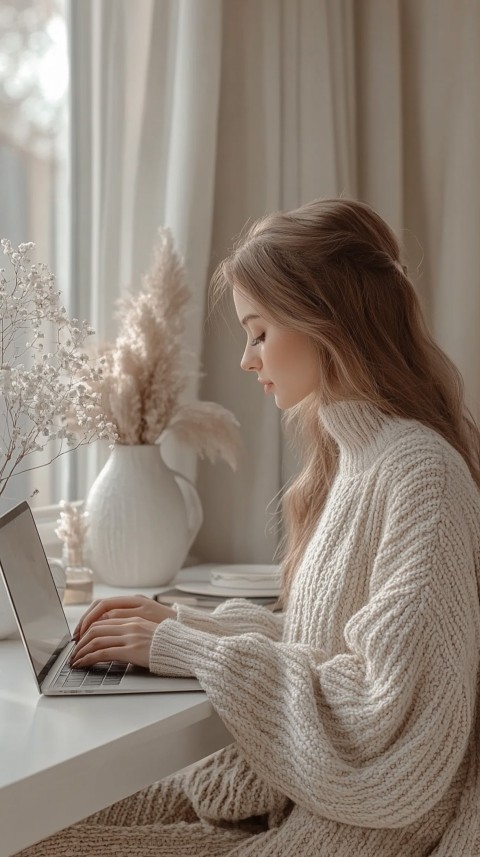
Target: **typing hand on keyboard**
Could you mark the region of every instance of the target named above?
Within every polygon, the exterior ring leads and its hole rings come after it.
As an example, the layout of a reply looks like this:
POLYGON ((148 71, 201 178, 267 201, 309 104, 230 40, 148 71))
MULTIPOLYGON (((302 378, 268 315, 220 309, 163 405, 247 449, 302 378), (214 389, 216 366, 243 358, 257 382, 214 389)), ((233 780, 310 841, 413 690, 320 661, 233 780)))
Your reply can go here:
POLYGON ((84 635, 92 623, 96 622, 101 618, 115 618, 119 619, 136 618, 143 618, 158 624, 168 618, 176 618, 176 611, 159 603, 152 599, 142 595, 120 596, 94 601, 79 621, 73 633, 74 639, 78 641, 80 637, 84 635))
POLYGON ((115 660, 124 663, 130 663, 149 669, 149 657, 152 638, 159 623, 169 618, 176 618, 175 611, 141 595, 135 596, 121 596, 94 602, 74 631, 75 647, 71 655, 70 664, 73 668, 88 667, 98 663, 115 660))

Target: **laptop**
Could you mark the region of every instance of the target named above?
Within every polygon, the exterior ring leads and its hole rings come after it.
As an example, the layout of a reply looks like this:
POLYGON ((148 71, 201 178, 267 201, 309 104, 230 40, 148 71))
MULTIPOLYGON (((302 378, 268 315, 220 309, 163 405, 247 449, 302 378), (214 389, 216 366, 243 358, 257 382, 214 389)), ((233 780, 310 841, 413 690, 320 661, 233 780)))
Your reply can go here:
POLYGON ((168 678, 154 675, 147 670, 130 664, 112 662, 85 669, 70 669, 68 662, 70 654, 75 646, 31 510, 27 502, 23 502, 0 517, 0 568, 40 693, 47 695, 73 695, 177 692, 203 690, 195 678, 168 678))

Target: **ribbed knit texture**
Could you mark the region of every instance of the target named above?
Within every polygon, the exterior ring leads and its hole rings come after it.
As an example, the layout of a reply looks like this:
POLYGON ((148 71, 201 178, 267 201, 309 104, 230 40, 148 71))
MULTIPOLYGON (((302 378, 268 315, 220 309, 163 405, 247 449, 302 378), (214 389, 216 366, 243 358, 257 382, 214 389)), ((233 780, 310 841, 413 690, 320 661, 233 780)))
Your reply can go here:
POLYGON ((413 421, 387 417, 369 403, 343 402, 323 408, 319 417, 340 448, 339 467, 325 507, 295 578, 284 617, 236 598, 210 615, 178 605, 178 619, 164 621, 156 631, 151 650, 150 668, 161 675, 196 675, 234 738, 234 744, 194 767, 24 852, 29 857, 191 855, 261 857, 480 857, 480 604, 480 494, 460 456, 438 434, 413 421))

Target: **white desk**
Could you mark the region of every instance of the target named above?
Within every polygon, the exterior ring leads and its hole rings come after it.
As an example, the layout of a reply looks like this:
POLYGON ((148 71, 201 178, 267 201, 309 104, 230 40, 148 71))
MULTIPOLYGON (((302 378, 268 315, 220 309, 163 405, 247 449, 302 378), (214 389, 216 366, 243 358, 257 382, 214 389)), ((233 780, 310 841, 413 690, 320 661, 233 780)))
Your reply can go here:
MULTIPOLYGON (((39 696, 22 642, 0 640, 0 857, 8 857, 25 847, 150 784, 230 743, 232 739, 204 693, 150 694, 104 697, 43 697, 39 696)), ((67 608, 68 618, 73 626, 85 608, 67 608)), ((112 591, 109 587, 97 587, 95 595, 100 598, 112 591)), ((151 595, 156 590, 136 589, 151 595)))

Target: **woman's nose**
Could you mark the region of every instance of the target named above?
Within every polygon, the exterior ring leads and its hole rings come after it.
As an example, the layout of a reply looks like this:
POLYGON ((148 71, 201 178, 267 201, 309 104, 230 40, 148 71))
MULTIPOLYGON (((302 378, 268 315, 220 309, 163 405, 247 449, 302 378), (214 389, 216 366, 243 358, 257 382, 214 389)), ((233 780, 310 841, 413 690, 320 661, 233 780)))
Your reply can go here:
POLYGON ((245 350, 242 358, 240 364, 241 368, 246 371, 259 371, 261 365, 261 361, 258 353, 252 352, 248 345, 245 350))

